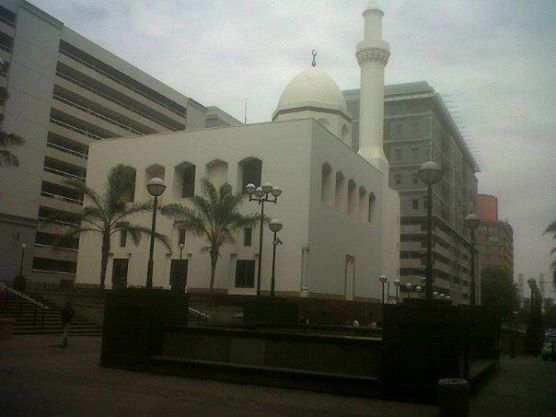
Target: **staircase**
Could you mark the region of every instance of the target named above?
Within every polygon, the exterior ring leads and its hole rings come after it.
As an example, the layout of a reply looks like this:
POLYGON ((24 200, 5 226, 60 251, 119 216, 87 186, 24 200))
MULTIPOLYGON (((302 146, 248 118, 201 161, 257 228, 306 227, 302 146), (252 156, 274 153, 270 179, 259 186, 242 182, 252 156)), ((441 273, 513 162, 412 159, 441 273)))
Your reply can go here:
MULTIPOLYGON (((15 321, 13 335, 61 334, 61 321, 60 317, 61 307, 46 300, 38 293, 29 293, 23 294, 0 283, 0 317, 5 318, 13 318, 15 321)), ((102 333, 102 327, 77 315, 73 318, 70 330, 70 335, 75 336, 100 336, 102 333)))

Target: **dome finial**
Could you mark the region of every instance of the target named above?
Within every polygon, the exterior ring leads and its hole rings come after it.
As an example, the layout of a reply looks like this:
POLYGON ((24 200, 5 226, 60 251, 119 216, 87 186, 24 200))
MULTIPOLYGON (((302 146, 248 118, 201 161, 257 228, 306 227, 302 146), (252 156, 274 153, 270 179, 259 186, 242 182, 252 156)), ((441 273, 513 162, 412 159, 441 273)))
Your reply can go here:
POLYGON ((316 65, 316 60, 317 52, 314 48, 311 53, 312 53, 313 58, 312 61, 312 67, 316 67, 317 63, 316 65))

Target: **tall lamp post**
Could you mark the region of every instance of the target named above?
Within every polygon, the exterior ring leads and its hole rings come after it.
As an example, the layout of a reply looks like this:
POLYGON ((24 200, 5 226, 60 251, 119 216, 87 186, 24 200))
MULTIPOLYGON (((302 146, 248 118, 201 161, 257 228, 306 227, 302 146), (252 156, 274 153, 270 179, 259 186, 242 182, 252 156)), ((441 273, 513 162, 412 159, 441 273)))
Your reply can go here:
POLYGON ((408 281, 405 285, 407 293, 407 297, 405 298, 411 298, 412 286, 413 285, 409 282, 408 281))
POLYGON ((432 261, 432 185, 440 181, 442 175, 440 166, 435 161, 428 161, 423 163, 419 169, 419 177, 427 186, 427 249, 426 278, 425 297, 428 301, 433 299, 433 284, 432 261))
POLYGON ((24 242, 21 246, 21 252, 20 265, 19 276, 22 277, 23 275, 23 270, 25 254, 26 245, 24 242))
POLYGON ((259 257, 257 275, 257 296, 260 296, 261 278, 261 273, 263 242, 264 207, 264 203, 268 202, 276 204, 278 197, 283 193, 281 189, 269 183, 265 183, 261 186, 257 187, 251 183, 244 188, 249 197, 249 201, 257 201, 261 207, 259 242, 259 257))
POLYGON ((379 279, 380 283, 381 281, 382 289, 382 305, 384 305, 385 301, 385 290, 384 292, 385 286, 386 281, 387 283, 387 279, 386 275, 381 275, 379 279))
POLYGON ((282 241, 277 237, 277 233, 282 229, 283 225, 281 221, 277 219, 273 219, 269 224, 269 228, 273 233, 273 251, 272 266, 271 287, 271 291, 270 293, 271 297, 275 297, 275 269, 276 253, 276 249, 277 245, 282 244, 282 241))
POLYGON ((399 302, 399 293, 400 281, 401 280, 398 279, 394 280, 394 283, 396 291, 396 304, 400 303, 399 302))
POLYGON ((465 225, 471 232, 471 274, 470 297, 470 305, 476 305, 475 285, 476 287, 475 276, 475 231, 479 226, 481 222, 479 217, 476 214, 472 213, 467 215, 464 221, 465 225))
POLYGON ((148 263, 146 289, 152 289, 153 273, 153 265, 154 243, 156 228, 156 218, 158 198, 161 194, 162 195, 166 188, 164 181, 160 178, 155 177, 150 180, 146 187, 150 195, 154 196, 153 212, 150 242, 149 258, 148 263))
POLYGON ((180 251, 180 261, 182 261, 183 250, 185 246, 185 245, 182 241, 179 245, 180 251))

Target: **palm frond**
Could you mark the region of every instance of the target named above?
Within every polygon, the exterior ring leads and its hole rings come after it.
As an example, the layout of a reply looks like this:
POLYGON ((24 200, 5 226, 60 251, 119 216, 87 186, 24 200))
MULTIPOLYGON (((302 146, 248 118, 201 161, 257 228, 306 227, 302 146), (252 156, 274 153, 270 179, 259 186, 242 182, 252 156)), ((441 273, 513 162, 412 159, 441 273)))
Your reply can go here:
POLYGON ((544 232, 543 234, 551 233, 555 233, 556 235, 556 221, 555 221, 551 223, 544 232))
POLYGON ((18 167, 19 165, 19 159, 12 153, 6 150, 0 149, 0 167, 18 167))
POLYGON ((8 133, 1 131, 0 132, 0 147, 4 148, 12 146, 20 146, 25 143, 24 139, 17 135, 16 134, 8 133))
POLYGON ((99 230, 91 228, 83 227, 76 227, 61 235, 58 235, 54 241, 54 246, 66 246, 83 233, 92 232, 99 233, 99 230))
POLYGON ((76 191, 83 193, 87 197, 91 200, 96 207, 104 211, 104 208, 102 203, 102 199, 94 190, 90 188, 82 181, 75 179, 64 179, 64 184, 76 191))
POLYGON ((119 164, 111 169, 107 178, 105 200, 106 205, 111 211, 118 212, 122 211, 125 207, 125 204, 133 200, 134 194, 136 172, 134 168, 130 166, 122 164, 119 164))
POLYGON ((111 224, 113 225, 121 221, 121 220, 134 214, 152 211, 153 207, 152 201, 147 203, 135 203, 131 205, 127 205, 123 207, 123 210, 117 213, 113 213, 111 224))
MULTIPOLYGON (((129 233, 135 245, 139 245, 142 235, 150 236, 151 232, 150 228, 132 224, 124 223, 119 223, 113 228, 117 231, 121 231, 129 233)), ((161 233, 155 232, 155 239, 159 241, 171 252, 172 250, 170 242, 167 236, 161 233)))

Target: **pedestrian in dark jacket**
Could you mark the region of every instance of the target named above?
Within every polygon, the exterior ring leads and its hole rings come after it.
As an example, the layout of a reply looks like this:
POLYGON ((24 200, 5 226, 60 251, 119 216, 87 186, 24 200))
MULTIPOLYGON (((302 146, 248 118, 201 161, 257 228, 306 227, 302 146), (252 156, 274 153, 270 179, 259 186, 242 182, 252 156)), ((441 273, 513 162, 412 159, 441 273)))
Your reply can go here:
POLYGON ((71 323, 75 313, 70 301, 68 301, 64 306, 61 311, 62 333, 62 342, 61 346, 65 348, 68 344, 68 339, 70 328, 71 323))

